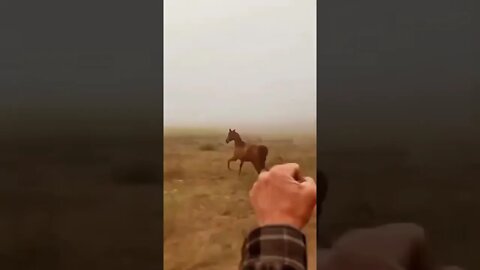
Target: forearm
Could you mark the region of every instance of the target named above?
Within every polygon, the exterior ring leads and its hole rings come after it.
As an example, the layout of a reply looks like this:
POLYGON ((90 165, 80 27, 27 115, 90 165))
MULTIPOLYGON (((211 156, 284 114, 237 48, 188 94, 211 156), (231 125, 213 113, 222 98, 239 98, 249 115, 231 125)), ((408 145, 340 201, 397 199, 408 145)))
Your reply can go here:
POLYGON ((264 269, 287 270, 306 270, 307 266, 306 245, 305 237, 302 232, 292 227, 279 225, 277 226, 268 226, 260 227, 252 231, 244 241, 242 249, 242 257, 240 265, 240 270, 257 270, 264 269))

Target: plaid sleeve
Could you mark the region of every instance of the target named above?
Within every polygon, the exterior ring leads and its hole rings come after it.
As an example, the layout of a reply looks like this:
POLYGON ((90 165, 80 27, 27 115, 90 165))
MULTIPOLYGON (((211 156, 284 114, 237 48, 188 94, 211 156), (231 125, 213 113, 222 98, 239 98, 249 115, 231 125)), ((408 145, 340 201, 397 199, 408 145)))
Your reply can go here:
POLYGON ((254 230, 248 235, 243 244, 242 251, 242 256, 240 266, 241 270, 307 270, 306 243, 304 234, 291 226, 278 226, 268 226, 260 227, 254 230))

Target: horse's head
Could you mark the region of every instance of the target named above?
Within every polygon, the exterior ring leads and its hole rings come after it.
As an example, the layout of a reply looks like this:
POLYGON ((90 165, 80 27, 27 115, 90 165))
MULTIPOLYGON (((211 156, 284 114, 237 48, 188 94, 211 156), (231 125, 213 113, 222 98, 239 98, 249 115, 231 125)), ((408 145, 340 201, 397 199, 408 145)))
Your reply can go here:
POLYGON ((236 129, 229 129, 229 130, 226 140, 227 145, 230 141, 235 140, 239 138, 239 134, 234 130, 236 129))

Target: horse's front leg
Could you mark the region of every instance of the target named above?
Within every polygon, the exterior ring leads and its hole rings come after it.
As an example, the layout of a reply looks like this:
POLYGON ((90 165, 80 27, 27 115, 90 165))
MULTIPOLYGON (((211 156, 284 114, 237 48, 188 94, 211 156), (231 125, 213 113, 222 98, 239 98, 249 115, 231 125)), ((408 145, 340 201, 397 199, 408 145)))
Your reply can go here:
POLYGON ((229 159, 227 163, 228 170, 231 170, 230 166, 230 162, 235 161, 238 159, 235 157, 233 157, 229 159))
POLYGON ((244 159, 243 161, 242 159, 239 167, 238 175, 242 174, 241 173, 242 168, 244 163, 244 159))

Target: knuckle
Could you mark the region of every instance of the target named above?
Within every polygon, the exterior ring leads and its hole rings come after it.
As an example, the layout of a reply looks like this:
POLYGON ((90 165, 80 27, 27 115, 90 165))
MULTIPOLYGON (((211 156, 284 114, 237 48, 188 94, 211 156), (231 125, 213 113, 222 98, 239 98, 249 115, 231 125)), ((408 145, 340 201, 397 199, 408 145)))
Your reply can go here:
POLYGON ((261 182, 268 180, 270 177, 271 172, 264 171, 260 173, 258 177, 258 180, 256 181, 261 182))

